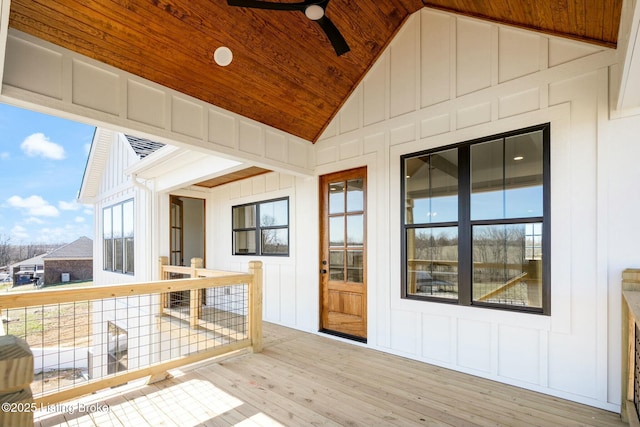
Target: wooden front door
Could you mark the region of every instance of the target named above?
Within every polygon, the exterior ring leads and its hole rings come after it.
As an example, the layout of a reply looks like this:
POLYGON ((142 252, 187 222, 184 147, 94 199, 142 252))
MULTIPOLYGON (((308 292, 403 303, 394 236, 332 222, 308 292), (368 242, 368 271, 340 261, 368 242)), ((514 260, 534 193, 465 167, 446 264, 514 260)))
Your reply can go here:
POLYGON ((320 234, 321 238, 320 259, 321 308, 321 330, 330 333, 361 341, 366 341, 367 335, 366 236, 366 167, 321 176, 320 181, 320 234))

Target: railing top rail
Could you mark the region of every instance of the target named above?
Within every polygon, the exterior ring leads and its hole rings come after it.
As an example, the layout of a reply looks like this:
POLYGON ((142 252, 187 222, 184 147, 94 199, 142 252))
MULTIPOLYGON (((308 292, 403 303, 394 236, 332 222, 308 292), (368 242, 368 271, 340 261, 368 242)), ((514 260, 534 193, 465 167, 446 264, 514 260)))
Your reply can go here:
POLYGON ((213 277, 190 278, 112 285, 100 285, 83 288, 39 290, 16 292, 9 292, 5 294, 0 294, 0 309, 15 308, 93 300, 170 292, 204 288, 226 286, 238 284, 251 283, 253 279, 253 275, 246 273, 232 273, 213 277))

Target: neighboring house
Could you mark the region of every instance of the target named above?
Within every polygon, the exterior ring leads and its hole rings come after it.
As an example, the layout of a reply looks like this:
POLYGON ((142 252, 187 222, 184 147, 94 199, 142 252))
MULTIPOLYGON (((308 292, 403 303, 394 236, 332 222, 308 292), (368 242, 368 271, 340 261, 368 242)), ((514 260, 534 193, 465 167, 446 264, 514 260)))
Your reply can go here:
POLYGON ((44 275, 44 262, 43 257, 47 254, 42 254, 14 264, 10 266, 10 275, 14 286, 36 283, 41 283, 41 279, 44 275))
MULTIPOLYGON (((79 86, 104 97, 84 95, 72 106, 72 80, 52 79, 51 98, 41 103, 113 124, 157 136, 162 145, 151 144, 142 156, 136 141, 104 127, 95 133, 79 200, 95 204, 94 281, 98 284, 117 284, 158 278, 157 257, 168 256, 174 264, 187 264, 191 257, 204 257, 205 268, 246 270, 249 259, 264 262, 264 320, 313 333, 357 341, 370 348, 614 411, 621 410, 621 270, 638 264, 640 177, 639 111, 616 111, 618 76, 626 53, 426 9, 410 17, 314 145, 218 108, 180 97, 175 92, 124 74, 51 45, 12 33, 12 46, 24 46, 27 64, 45 51, 45 62, 68 61, 53 71, 75 70, 79 86)), ((94 317, 95 366, 106 366, 106 332, 112 319, 94 317)), ((35 84, 8 69, 4 77, 38 99, 46 97, 47 82, 35 84)), ((136 325, 114 325, 135 340, 136 325)), ((6 56, 13 61, 22 60, 20 47, 6 56)))
POLYGON ((58 248, 42 257, 44 265, 43 285, 57 284, 57 283, 73 281, 88 281, 93 279, 93 241, 87 237, 83 236, 72 242, 58 248))

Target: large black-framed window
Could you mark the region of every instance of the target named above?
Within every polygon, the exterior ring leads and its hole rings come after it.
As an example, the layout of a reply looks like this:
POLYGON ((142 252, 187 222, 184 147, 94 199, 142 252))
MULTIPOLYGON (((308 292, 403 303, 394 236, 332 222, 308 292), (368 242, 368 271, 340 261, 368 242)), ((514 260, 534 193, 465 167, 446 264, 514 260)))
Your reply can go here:
POLYGON ((232 208, 233 255, 242 255, 289 256, 289 197, 281 198, 234 206, 232 208))
POLYGON ((449 146, 401 156, 402 228, 401 233, 402 255, 402 297, 470 306, 478 306, 550 314, 550 124, 544 124, 449 146))
POLYGON ((103 209, 103 270, 127 274, 134 274, 134 202, 132 198, 128 200, 108 207, 103 209))

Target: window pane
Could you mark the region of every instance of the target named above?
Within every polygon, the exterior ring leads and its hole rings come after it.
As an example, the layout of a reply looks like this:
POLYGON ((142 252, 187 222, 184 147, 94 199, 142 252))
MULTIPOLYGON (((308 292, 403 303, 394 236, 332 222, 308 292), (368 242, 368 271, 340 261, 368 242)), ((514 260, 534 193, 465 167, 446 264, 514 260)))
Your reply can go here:
POLYGON ((344 200, 344 182, 338 182, 329 184, 329 214, 343 213, 345 211, 344 200))
POLYGON ((125 241, 125 273, 134 273, 134 238, 126 238, 125 241))
POLYGON ((112 224, 113 236, 114 238, 118 238, 122 237, 123 224, 122 223, 122 204, 119 204, 112 207, 113 216, 112 220, 113 220, 112 224))
POLYGON ((233 233, 234 237, 234 254, 256 254, 256 246, 255 244, 256 234, 255 230, 250 230, 248 231, 236 231, 233 233))
POLYGON ((407 159, 405 161, 405 197, 406 203, 405 222, 409 224, 432 223, 457 221, 458 213, 458 149, 450 149, 438 153, 407 159))
POLYGON ((112 211, 110 207, 109 208, 105 208, 103 211, 103 237, 104 239, 108 239, 112 238, 112 211))
POLYGON ((109 271, 113 270, 113 239, 107 239, 102 242, 104 243, 103 248, 104 264, 103 269, 109 271))
POLYGON ((458 299, 458 227, 436 227, 429 228, 408 229, 406 236, 407 270, 407 294, 413 295, 429 296, 458 299))
POLYGON ((261 229, 262 237, 262 254, 287 254, 289 250, 288 237, 288 229, 261 229))
POLYGON ((473 226, 472 230, 473 236, 473 287, 472 292, 474 301, 488 302, 509 305, 531 307, 542 307, 542 268, 541 245, 538 259, 528 259, 526 255, 528 245, 533 246, 534 236, 527 236, 527 229, 532 230, 537 229, 541 232, 541 223, 531 226, 527 224, 505 224, 499 225, 473 226))
POLYGON ((123 203, 123 233, 124 237, 134 237, 134 205, 133 200, 123 203))
POLYGON ((362 246, 364 243, 364 215, 348 215, 347 218, 347 246, 362 246))
POLYGON ((352 282, 359 283, 363 283, 363 276, 364 266, 363 251, 357 250, 348 250, 347 253, 347 281, 352 282))
POLYGON ((534 217, 543 215, 543 139, 541 131, 525 134, 475 145, 471 147, 471 178, 472 182, 471 215, 471 220, 534 217))
POLYGON ((236 229, 251 228, 255 228, 256 224, 255 205, 248 205, 246 206, 239 206, 233 208, 233 228, 236 229))
POLYGON ((344 280, 344 250, 338 251, 330 251, 329 258, 329 266, 330 280, 337 280, 341 281, 344 280))
POLYGON ((114 264, 113 271, 123 272, 124 249, 123 244, 124 244, 123 239, 119 238, 120 239, 113 239, 114 251, 114 264))
POLYGON ((541 131, 505 138, 505 217, 512 218, 543 216, 543 136, 541 131))
POLYGON ((363 179, 356 179, 347 181, 347 212, 358 212, 364 210, 364 194, 363 185, 364 187, 363 179))
POLYGON ((344 226, 344 219, 343 215, 338 217, 333 217, 329 218, 329 242, 330 246, 344 246, 345 242, 344 237, 345 233, 344 226))
POLYGON ((280 200, 277 201, 260 204, 260 226, 284 226, 288 225, 288 200, 280 200))
POLYGON ((471 149, 471 220, 488 219, 500 219, 504 218, 504 171, 503 167, 504 161, 504 147, 503 140, 501 139, 484 143, 473 145, 471 149))

